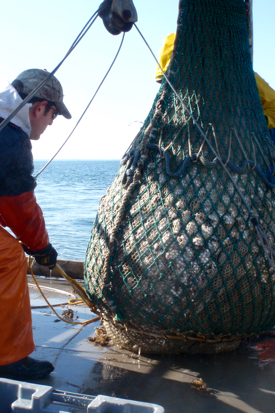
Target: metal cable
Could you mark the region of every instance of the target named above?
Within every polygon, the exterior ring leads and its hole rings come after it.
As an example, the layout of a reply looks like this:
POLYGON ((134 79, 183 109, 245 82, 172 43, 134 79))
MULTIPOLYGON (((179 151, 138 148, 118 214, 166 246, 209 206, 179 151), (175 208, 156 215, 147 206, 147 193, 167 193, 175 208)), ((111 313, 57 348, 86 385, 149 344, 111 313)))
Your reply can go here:
MULTIPOLYGON (((140 31, 135 23, 134 24, 138 32, 150 51, 153 57, 170 87, 175 94, 179 100, 184 109, 188 114, 191 118, 193 122, 209 146, 216 158, 220 163, 223 168, 226 172, 233 184, 242 201, 247 209, 250 215, 250 219, 257 231, 262 247, 265 252, 269 250, 271 256, 275 256, 274 250, 270 244, 265 245, 261 236, 259 236, 260 231, 259 230, 258 221, 249 206, 243 195, 240 191, 237 185, 229 171, 227 167, 223 162, 220 156, 211 144, 209 140, 199 124, 173 86, 163 70, 148 43, 140 31)), ((273 263, 271 264, 270 258, 269 261, 273 269, 275 268, 273 263)), ((261 235, 265 234, 261 229, 261 235)))
POLYGON ((52 77, 71 53, 82 39, 93 24, 96 19, 98 16, 98 11, 96 11, 86 24, 79 34, 62 60, 50 74, 31 92, 21 103, 0 125, 0 132, 22 108, 22 107, 26 105, 36 93, 37 92, 43 87, 46 82, 52 78, 52 77))
POLYGON ((181 98, 177 92, 164 72, 153 52, 146 40, 140 31, 135 23, 134 22, 135 27, 149 49, 160 69, 167 82, 179 100, 183 107, 191 118, 201 134, 209 146, 216 158, 220 163, 225 170, 232 181, 233 184, 238 193, 242 199, 249 212, 252 214, 252 212, 249 207, 245 199, 239 190, 239 189, 233 178, 220 157, 208 139, 206 134, 203 131, 201 127, 181 98))
POLYGON ((69 139, 77 127, 84 116, 89 107, 93 101, 98 92, 105 80, 113 66, 117 58, 122 46, 125 37, 125 33, 123 33, 123 36, 120 45, 116 54, 109 68, 98 87, 92 98, 89 102, 84 111, 77 122, 75 126, 67 138, 58 150, 54 155, 44 166, 38 173, 35 177, 35 180, 53 160, 61 150, 69 139))

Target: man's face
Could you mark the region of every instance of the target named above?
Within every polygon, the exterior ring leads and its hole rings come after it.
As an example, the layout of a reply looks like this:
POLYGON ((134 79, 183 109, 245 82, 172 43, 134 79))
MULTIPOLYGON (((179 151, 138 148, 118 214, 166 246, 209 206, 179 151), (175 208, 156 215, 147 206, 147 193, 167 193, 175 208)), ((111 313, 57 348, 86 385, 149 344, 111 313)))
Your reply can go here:
POLYGON ((47 107, 48 103, 46 100, 42 102, 38 102, 33 104, 33 105, 30 109, 30 118, 31 128, 30 139, 34 140, 38 140, 44 132, 48 126, 52 125, 54 117, 56 116, 57 110, 56 106, 47 107))

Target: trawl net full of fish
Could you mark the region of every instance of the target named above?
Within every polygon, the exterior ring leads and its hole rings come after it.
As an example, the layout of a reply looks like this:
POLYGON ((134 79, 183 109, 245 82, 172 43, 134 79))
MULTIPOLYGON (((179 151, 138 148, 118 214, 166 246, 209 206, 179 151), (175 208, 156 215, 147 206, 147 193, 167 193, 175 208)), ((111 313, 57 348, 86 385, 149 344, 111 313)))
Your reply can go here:
POLYGON ((275 229, 274 188, 275 183, 273 175, 274 147, 270 139, 257 88, 250 56, 247 19, 244 0, 180 0, 178 26, 174 51, 167 73, 168 78, 177 94, 164 79, 151 110, 143 126, 124 157, 116 178, 101 201, 86 255, 85 268, 86 290, 101 310, 103 323, 115 343, 130 349, 139 347, 144 352, 216 352, 235 349, 242 337, 271 328, 275 324, 273 252, 275 229))

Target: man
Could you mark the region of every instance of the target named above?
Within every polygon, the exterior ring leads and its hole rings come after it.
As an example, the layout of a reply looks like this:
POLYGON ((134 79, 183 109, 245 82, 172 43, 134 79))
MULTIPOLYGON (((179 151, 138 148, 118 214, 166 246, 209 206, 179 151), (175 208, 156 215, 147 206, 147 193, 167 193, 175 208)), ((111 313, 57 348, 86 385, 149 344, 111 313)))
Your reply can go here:
MULTIPOLYGON (((28 356, 35 350, 33 339, 30 301, 26 273, 26 258, 24 252, 33 255, 38 263, 53 268, 56 263, 57 253, 50 243, 42 212, 34 197, 35 180, 32 176, 33 170, 33 162, 31 140, 38 140, 40 136, 59 114, 68 119, 72 117, 63 102, 63 93, 62 86, 56 78, 52 77, 35 95, 11 120, 0 132, 0 300, 0 376, 24 380, 40 378, 49 374, 55 368, 49 361, 38 361, 28 356), (8 233, 3 227, 9 227, 17 238, 8 233)), ((34 90, 50 73, 37 69, 31 69, 23 72, 4 90, 0 94, 0 123, 18 107, 24 98, 34 90)))

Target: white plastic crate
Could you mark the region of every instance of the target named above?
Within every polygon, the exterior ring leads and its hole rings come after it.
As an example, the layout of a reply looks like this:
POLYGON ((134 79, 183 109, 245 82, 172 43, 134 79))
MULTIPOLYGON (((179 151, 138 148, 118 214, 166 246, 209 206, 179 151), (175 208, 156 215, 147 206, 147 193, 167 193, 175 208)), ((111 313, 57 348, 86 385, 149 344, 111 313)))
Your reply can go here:
POLYGON ((93 396, 55 390, 52 387, 24 382, 0 378, 0 389, 1 413, 68 413, 72 411, 76 413, 164 413, 164 409, 158 405, 111 397, 101 395, 97 396, 93 396))

